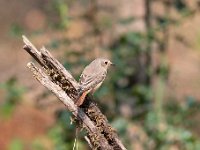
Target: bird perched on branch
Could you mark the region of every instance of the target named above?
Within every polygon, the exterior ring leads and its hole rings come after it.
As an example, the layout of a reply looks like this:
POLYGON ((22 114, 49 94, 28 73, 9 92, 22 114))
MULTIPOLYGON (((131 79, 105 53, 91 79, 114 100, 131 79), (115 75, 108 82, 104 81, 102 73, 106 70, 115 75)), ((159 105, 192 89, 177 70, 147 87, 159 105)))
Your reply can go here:
POLYGON ((78 106, 82 105, 87 94, 90 93, 92 94, 100 87, 104 80, 106 76, 108 68, 113 64, 110 60, 102 58, 98 58, 94 60, 87 66, 86 66, 82 73, 80 77, 79 84, 79 90, 80 96, 78 100, 76 101, 76 105, 78 106))

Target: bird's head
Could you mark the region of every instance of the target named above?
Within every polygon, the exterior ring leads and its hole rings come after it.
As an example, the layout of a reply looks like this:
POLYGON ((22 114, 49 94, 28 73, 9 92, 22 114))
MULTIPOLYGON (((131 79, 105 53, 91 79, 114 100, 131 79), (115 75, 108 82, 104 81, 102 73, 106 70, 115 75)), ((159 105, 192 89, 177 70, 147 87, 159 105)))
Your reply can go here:
POLYGON ((115 66, 114 65, 109 59, 102 58, 99 58, 99 59, 101 66, 107 69, 111 66, 115 66))

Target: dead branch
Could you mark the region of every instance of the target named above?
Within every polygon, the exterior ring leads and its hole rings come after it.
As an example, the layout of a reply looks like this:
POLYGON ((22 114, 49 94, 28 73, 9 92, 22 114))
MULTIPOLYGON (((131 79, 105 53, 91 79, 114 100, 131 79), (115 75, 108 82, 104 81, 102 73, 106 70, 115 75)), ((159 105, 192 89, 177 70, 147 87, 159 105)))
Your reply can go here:
POLYGON ((75 105, 74 102, 78 98, 79 94, 77 90, 78 88, 78 84, 71 74, 51 55, 47 49, 43 47, 39 52, 34 45, 23 35, 23 40, 25 44, 23 48, 42 66, 42 69, 37 68, 32 62, 28 63, 28 66, 37 80, 44 86, 58 97, 58 99, 64 103, 68 110, 72 112, 72 113, 78 121, 79 123, 78 125, 85 129, 87 132, 87 141, 90 146, 94 149, 110 150, 114 149, 119 150, 126 150, 116 133, 108 123, 107 119, 101 112, 92 99, 94 99, 90 96, 86 97, 85 103, 80 108, 75 105))

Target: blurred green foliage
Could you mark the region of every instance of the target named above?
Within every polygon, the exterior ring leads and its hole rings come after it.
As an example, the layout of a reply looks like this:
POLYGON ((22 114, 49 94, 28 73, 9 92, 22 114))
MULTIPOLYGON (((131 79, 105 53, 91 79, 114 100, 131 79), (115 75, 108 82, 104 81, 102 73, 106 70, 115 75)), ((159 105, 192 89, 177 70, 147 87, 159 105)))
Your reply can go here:
POLYGON ((7 149, 12 150, 24 150, 24 148, 23 141, 20 139, 17 138, 13 139, 9 145, 9 148, 7 149))
MULTIPOLYGON (((167 43, 166 39, 158 39, 157 32, 165 32, 169 25, 179 25, 181 21, 172 19, 166 14, 163 16, 156 16, 157 26, 155 27, 149 27, 146 33, 136 32, 129 32, 117 38, 109 48, 110 48, 112 55, 112 61, 116 64, 116 68, 109 72, 109 79, 105 81, 103 86, 94 94, 102 100, 97 102, 101 105, 102 109, 124 142, 128 149, 132 149, 134 146, 132 141, 135 139, 130 139, 129 136, 130 128, 135 124, 139 125, 139 128, 145 132, 147 139, 140 142, 144 149, 154 149, 167 150, 175 148, 181 149, 194 150, 199 149, 200 143, 200 139, 190 131, 190 116, 199 112, 199 103, 197 106, 197 101, 191 97, 187 98, 186 102, 182 105, 174 100, 167 100, 167 104, 164 100, 165 98, 165 88, 169 72, 168 64, 164 52, 167 43), (160 65, 156 68, 152 68, 151 60, 147 60, 146 62, 141 61, 141 58, 150 59, 149 57, 151 53, 151 45, 156 42, 160 47, 162 52, 160 65), (158 79, 158 83, 154 89, 152 89, 151 80, 153 75, 156 75, 158 79), (127 111, 128 115, 124 113, 122 106, 126 106, 125 109, 127 111)), ((59 149, 72 148, 74 140, 74 127, 65 124, 70 121, 65 119, 71 115, 64 111, 57 117, 58 123, 50 132, 50 136, 55 140, 55 146, 59 149)), ((70 70, 80 66, 84 66, 90 62, 81 55, 83 54, 69 49, 64 57, 64 66, 70 70), (67 58, 70 57, 78 58, 76 62, 70 62, 67 58)), ((166 6, 173 7, 184 17, 190 17, 192 12, 184 1, 178 0, 170 3, 164 2, 166 6)), ((105 17, 102 22, 97 22, 96 26, 102 26, 109 27, 112 25, 110 19, 105 17)), ((118 22, 125 25, 137 20, 137 18, 127 18, 118 22)), ((57 10, 59 10, 61 16, 63 12, 67 11, 67 6, 63 6, 57 10)), ((105 28, 102 28, 101 32, 103 32, 105 28)), ((65 19, 68 17, 61 17, 61 18, 65 19)), ((193 126, 196 123, 192 122, 193 126)), ((68 44, 71 41, 67 41, 68 44)))
POLYGON ((48 136, 53 140, 55 148, 54 146, 54 149, 56 150, 60 150, 73 149, 74 142, 76 137, 77 139, 77 144, 79 148, 79 149, 84 150, 88 149, 87 148, 85 144, 83 142, 82 136, 80 136, 80 132, 77 137, 76 136, 75 131, 76 133, 74 124, 70 124, 71 120, 71 115, 68 111, 64 110, 60 110, 56 115, 57 120, 57 124, 50 130, 48 136))
POLYGON ((15 107, 19 102, 20 104, 20 100, 22 100, 22 97, 25 91, 25 88, 19 85, 19 83, 18 83, 16 78, 14 77, 12 77, 5 82, 6 83, 1 83, 0 86, 0 90, 1 88, 4 93, 5 91, 5 96, 4 101, 1 102, 0 106, 0 110, 1 114, 5 117, 9 117, 12 113, 15 107))
MULTIPOLYGON (((112 61, 116 64, 116 68, 109 72, 108 79, 104 82, 104 86, 99 89, 95 96, 102 100, 97 102, 108 118, 112 125, 117 131, 128 149, 134 148, 133 142, 135 139, 131 139, 129 135, 133 125, 137 125, 139 129, 143 131, 147 138, 140 141, 140 143, 144 149, 167 150, 175 149, 192 150, 200 150, 200 139, 192 130, 193 126, 198 126, 198 122, 191 117, 198 115, 200 109, 200 105, 197 100, 190 96, 181 103, 172 98, 165 99, 165 90, 169 72, 170 72, 164 51, 167 44, 167 39, 159 39, 157 32, 166 32, 167 27, 174 25, 180 25, 183 19, 177 20, 169 17, 168 11, 162 16, 155 16, 157 26, 148 28, 144 33, 132 31, 120 36, 108 47, 112 56, 112 61), (161 56, 161 61, 158 67, 153 69, 151 60, 148 60, 151 53, 151 46, 156 43, 165 46, 160 46, 161 56), (158 81, 157 87, 152 87, 151 82, 153 75, 157 77, 158 81), (143 57, 147 61, 143 62, 143 57)), ((65 110, 59 110, 56 115, 57 123, 50 130, 48 134, 54 145, 53 149, 58 150, 72 149, 74 144, 75 134, 75 126, 70 124, 70 118, 71 114, 65 110)), ((6 93, 5 100, 0 106, 1 113, 6 116, 10 115, 15 107, 20 101, 25 89, 18 85, 16 78, 12 78, 4 83, 0 84, 0 88, 6 93)), ((49 24, 58 29, 66 29, 70 22, 69 9, 71 0, 53 0, 48 5, 48 13, 50 17, 49 24)), ((62 59, 65 67, 70 70, 74 68, 83 67, 91 61, 82 56, 84 52, 75 51, 72 49, 65 52, 62 59), (77 61, 72 61, 67 58, 78 58, 77 61)), ((166 7, 172 7, 176 9, 179 14, 184 18, 192 16, 193 12, 187 5, 186 1, 181 0, 163 2, 166 7)), ((99 22, 97 21, 95 25, 100 28, 100 32, 96 33, 95 36, 99 33, 107 29, 112 27, 112 18, 105 16, 99 22)), ((53 39, 48 46, 52 49, 56 49, 63 44, 68 45, 71 41, 67 39, 53 39)), ((16 139, 10 143, 10 150, 19 150, 23 149, 23 141, 16 139)), ((17 24, 11 25, 11 35, 20 35, 24 30, 17 24)), ((78 139, 79 149, 83 150, 88 148, 83 138, 84 133, 80 132, 78 139)), ((118 21, 122 26, 138 20, 132 17, 120 20, 118 21)), ((44 148, 39 141, 35 140, 32 144, 33 149, 43 150, 44 148)), ((198 32, 197 39, 197 46, 199 47, 200 36, 198 32)), ((79 74, 76 74, 76 79, 79 79, 79 74)), ((87 48, 82 50, 89 50, 87 48)))
POLYGON ((51 26, 56 28, 59 29, 64 29, 68 27, 69 21, 70 19, 68 13, 68 4, 71 2, 68 0, 53 0, 47 5, 48 7, 48 14, 52 17, 49 17, 49 22, 51 26))
MULTIPOLYGON (((102 100, 97 102, 101 105, 102 109, 108 118, 112 125, 117 131, 128 149, 132 149, 134 147, 133 142, 134 139, 130 139, 129 136, 130 129, 135 123, 146 135, 148 139, 140 141, 144 149, 150 149, 167 150, 175 148, 189 150, 196 150, 200 149, 200 139, 190 130, 195 123, 194 120, 190 119, 191 115, 195 115, 198 114, 200 106, 196 100, 191 97, 187 98, 184 104, 180 104, 175 100, 165 100, 165 93, 166 83, 168 79, 169 69, 164 51, 168 43, 166 38, 160 39, 157 36, 157 32, 167 32, 167 27, 174 25, 180 25, 183 20, 176 20, 172 18, 171 19, 167 13, 162 16, 155 16, 157 26, 153 27, 149 27, 145 33, 137 32, 129 32, 117 38, 109 48, 112 55, 112 61, 116 64, 116 68, 109 72, 109 79, 105 81, 103 86, 102 86, 95 95, 102 100), (161 56, 161 61, 157 68, 152 68, 152 63, 149 57, 151 54, 151 45, 156 43, 160 46, 161 56), (158 79, 158 83, 154 89, 152 89, 151 80, 154 74, 158 79), (146 62, 141 61, 141 58, 146 58, 146 62), (124 112, 123 107, 124 105, 127 112, 124 112)), ((69 118, 70 114, 65 111, 61 111, 57 116, 58 122, 49 133, 49 136, 55 141, 55 149, 61 149, 72 148, 73 146, 75 131, 74 126, 66 125, 67 122, 70 122, 69 118)), ((81 52, 74 52, 73 50, 69 50, 64 57, 64 66, 70 70, 88 64, 90 61, 83 57, 81 52), (70 62, 69 57, 80 58, 76 61, 70 62)), ((193 12, 184 0, 179 0, 171 2, 163 2, 166 8, 171 7, 175 8, 181 15, 184 18, 192 16, 193 12)), ((56 9, 60 17, 60 25, 66 27, 70 22, 67 11, 68 11, 68 6, 65 1, 61 1, 55 2, 56 9)), ((108 27, 112 26, 112 22, 109 17, 105 17, 94 25, 101 27, 101 33, 108 27)), ((126 25, 137 20, 137 18, 127 18, 119 21, 120 25, 126 25)), ((71 42, 64 40, 59 42, 59 44, 68 44, 71 42)), ((58 42, 56 41, 52 46, 59 47, 58 42)), ((79 144, 80 142, 82 145, 82 138, 80 134, 79 144)), ((76 75, 77 80, 79 75, 76 75)))
POLYGON ((10 35, 14 37, 21 37, 21 35, 22 35, 24 31, 23 27, 16 23, 13 23, 10 27, 10 35))
POLYGON ((43 142, 42 144, 41 141, 38 139, 36 139, 32 142, 31 146, 32 150, 44 150, 47 149, 43 146, 43 142))

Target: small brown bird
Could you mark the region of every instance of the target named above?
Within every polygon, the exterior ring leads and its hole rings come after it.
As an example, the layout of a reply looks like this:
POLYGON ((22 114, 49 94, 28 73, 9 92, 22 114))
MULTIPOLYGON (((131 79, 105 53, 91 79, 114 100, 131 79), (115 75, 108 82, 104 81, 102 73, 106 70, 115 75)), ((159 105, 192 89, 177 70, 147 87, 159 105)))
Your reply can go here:
POLYGON ((104 80, 106 76, 108 68, 113 64, 110 60, 102 58, 98 58, 94 60, 87 66, 86 66, 82 73, 80 77, 79 84, 79 88, 80 96, 78 100, 76 101, 76 105, 79 106, 83 104, 85 98, 88 93, 92 93, 92 94, 100 87, 104 80))

